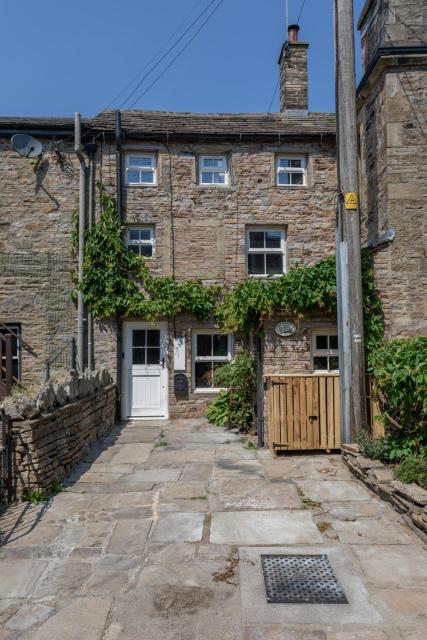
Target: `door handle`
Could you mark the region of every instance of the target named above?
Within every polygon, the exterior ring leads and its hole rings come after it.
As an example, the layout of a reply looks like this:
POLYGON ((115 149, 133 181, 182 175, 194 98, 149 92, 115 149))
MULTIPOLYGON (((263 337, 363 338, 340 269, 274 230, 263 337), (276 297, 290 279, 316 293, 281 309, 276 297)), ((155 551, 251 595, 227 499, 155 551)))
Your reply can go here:
POLYGON ((309 416, 308 417, 309 421, 312 422, 313 422, 313 421, 318 419, 318 416, 316 415, 311 415, 309 416))
POLYGON ((165 366, 165 359, 163 356, 162 361, 162 367, 164 370, 165 366))

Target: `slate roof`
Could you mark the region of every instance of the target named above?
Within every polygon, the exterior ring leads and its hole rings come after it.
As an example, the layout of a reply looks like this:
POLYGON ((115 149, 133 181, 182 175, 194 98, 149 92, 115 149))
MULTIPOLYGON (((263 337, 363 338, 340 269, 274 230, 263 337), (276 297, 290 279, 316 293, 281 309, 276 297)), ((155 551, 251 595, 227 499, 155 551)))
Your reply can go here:
MULTIPOLYGON (((306 116, 291 116, 280 113, 246 113, 210 114, 133 110, 121 111, 123 137, 144 138, 150 139, 172 137, 186 139, 226 139, 240 137, 268 138, 282 136, 298 138, 316 136, 335 137, 335 113, 310 113, 306 116)), ((73 132, 74 117, 32 117, 0 116, 0 131, 22 130, 28 132, 73 132)), ((115 110, 105 110, 93 118, 82 118, 82 129, 88 133, 103 133, 108 137, 114 136, 115 126, 115 110)))
POLYGON ((20 116, 0 116, 0 129, 6 129, 27 130, 31 129, 52 130, 73 130, 74 126, 74 117, 56 117, 20 116))
MULTIPOLYGON (((139 137, 152 137, 169 134, 173 136, 191 137, 195 136, 210 137, 249 136, 278 136, 335 135, 335 113, 310 113, 306 116, 291 116, 280 113, 230 113, 226 114, 218 113, 208 114, 134 110, 126 110, 121 112, 122 127, 124 134, 133 134, 139 137)), ((113 133, 115 126, 114 110, 104 110, 95 117, 87 121, 90 128, 108 133, 113 133)))

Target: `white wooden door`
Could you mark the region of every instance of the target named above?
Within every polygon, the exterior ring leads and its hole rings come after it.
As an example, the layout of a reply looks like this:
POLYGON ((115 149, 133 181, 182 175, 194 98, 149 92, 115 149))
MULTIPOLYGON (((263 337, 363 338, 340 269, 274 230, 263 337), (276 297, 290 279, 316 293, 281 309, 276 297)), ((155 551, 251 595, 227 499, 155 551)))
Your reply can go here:
POLYGON ((125 367, 124 378, 126 418, 166 418, 168 414, 167 397, 167 325, 163 323, 154 324, 150 323, 130 323, 125 324, 125 367))

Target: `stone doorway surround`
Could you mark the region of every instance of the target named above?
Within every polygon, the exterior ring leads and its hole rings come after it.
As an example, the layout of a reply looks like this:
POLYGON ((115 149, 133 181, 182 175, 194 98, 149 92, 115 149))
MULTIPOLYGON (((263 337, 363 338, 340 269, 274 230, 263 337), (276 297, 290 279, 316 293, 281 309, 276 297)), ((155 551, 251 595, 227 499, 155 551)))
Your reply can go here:
POLYGON ((163 640, 331 640, 420 640, 425 637, 427 601, 427 549, 391 507, 375 496, 350 474, 338 455, 299 455, 272 459, 269 451, 245 449, 238 436, 208 425, 204 419, 157 422, 131 422, 116 426, 111 434, 98 443, 68 481, 65 491, 43 505, 20 504, 10 507, 0 520, 3 542, 0 551, 0 640, 82 640, 127 640, 159 638, 163 640), (348 597, 349 605, 291 605, 266 603, 260 564, 261 553, 326 553, 348 597))

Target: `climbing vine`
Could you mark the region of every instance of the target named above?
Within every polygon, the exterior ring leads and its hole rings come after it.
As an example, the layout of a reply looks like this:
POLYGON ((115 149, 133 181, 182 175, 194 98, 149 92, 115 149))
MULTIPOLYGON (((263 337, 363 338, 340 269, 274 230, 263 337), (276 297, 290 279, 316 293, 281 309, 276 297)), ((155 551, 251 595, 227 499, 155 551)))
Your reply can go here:
POLYGON ((102 212, 99 221, 87 230, 85 240, 85 252, 82 284, 78 285, 83 293, 85 303, 91 310, 95 318, 104 319, 120 314, 126 316, 137 316, 150 321, 160 318, 172 318, 184 313, 190 314, 203 321, 214 314, 219 289, 218 285, 204 286, 201 281, 195 280, 180 282, 171 277, 153 277, 144 259, 128 250, 123 243, 124 226, 120 221, 117 215, 115 199, 110 196, 101 188, 100 196, 102 212))
POLYGON ((301 317, 306 313, 319 309, 335 315, 336 311, 336 291, 335 258, 331 256, 319 261, 315 266, 294 268, 287 274, 272 280, 254 279, 239 283, 233 288, 225 292, 216 312, 217 317, 225 330, 232 332, 240 331, 248 334, 252 329, 259 330, 265 320, 278 310, 283 310, 290 314, 301 317))
MULTIPOLYGON (((330 256, 309 267, 298 267, 276 279, 249 279, 226 289, 216 285, 205 285, 199 280, 179 281, 172 277, 161 277, 153 276, 144 259, 128 250, 123 243, 124 226, 118 218, 115 199, 100 187, 101 215, 99 221, 86 231, 83 281, 79 285, 85 302, 97 319, 111 318, 119 314, 126 316, 136 316, 149 321, 164 318, 170 319, 182 314, 189 314, 201 320, 214 317, 225 332, 239 332, 247 335, 260 330, 265 320, 279 310, 301 318, 304 314, 321 310, 333 316, 336 314, 336 289, 335 256, 330 256)), ((363 279, 366 343, 368 352, 378 346, 382 338, 383 327, 381 302, 376 290, 373 271, 368 254, 363 252, 363 279)))

